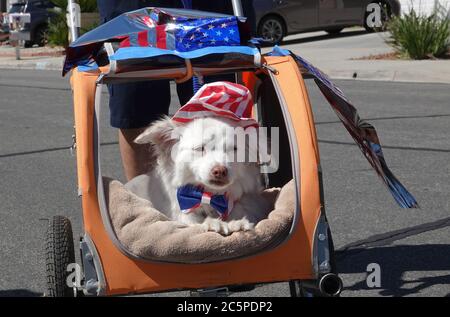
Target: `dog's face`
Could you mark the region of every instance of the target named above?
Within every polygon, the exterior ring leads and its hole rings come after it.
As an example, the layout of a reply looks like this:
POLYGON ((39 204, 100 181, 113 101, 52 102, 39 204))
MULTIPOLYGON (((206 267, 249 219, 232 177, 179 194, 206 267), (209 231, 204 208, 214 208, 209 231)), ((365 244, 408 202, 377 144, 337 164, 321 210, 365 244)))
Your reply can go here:
POLYGON ((217 119, 206 118, 194 120, 186 126, 181 135, 177 150, 174 157, 174 161, 179 164, 179 175, 191 174, 195 182, 217 190, 225 189, 233 183, 238 173, 238 166, 234 159, 237 148, 234 141, 234 131, 233 126, 217 119))
MULTIPOLYGON (((154 144, 159 159, 167 163, 172 162, 171 169, 173 169, 173 182, 174 186, 189 184, 202 185, 214 192, 227 191, 231 186, 244 187, 246 183, 251 184, 256 182, 255 178, 259 178, 259 171, 255 162, 250 164, 244 160, 238 158, 237 151, 248 151, 247 145, 241 149, 236 141, 236 123, 227 119, 209 118, 196 119, 183 126, 176 125, 171 119, 167 118, 153 124, 136 139, 136 143, 146 143, 150 142, 154 144)), ((248 157, 244 152, 244 158, 248 157)))

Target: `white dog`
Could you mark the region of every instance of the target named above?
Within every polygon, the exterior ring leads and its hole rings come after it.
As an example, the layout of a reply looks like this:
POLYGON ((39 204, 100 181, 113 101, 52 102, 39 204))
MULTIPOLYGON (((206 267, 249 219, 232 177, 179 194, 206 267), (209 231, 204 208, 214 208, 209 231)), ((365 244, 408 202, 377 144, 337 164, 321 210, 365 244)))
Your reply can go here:
POLYGON ((139 196, 152 202, 154 207, 164 213, 170 218, 188 225, 201 224, 208 230, 227 235, 233 232, 251 230, 258 222, 266 217, 271 207, 261 194, 263 189, 259 167, 256 162, 238 162, 235 155, 237 150, 243 150, 236 147, 234 128, 239 126, 239 122, 217 117, 199 118, 182 125, 167 117, 148 127, 134 142, 141 144, 152 143, 156 157, 156 165, 148 174, 139 176, 127 183, 126 187, 139 196), (191 204, 187 210, 181 209, 180 195, 186 194, 190 196, 190 190, 194 190, 194 195, 201 196, 197 203, 191 203, 189 196, 186 202, 191 204), (215 199, 219 205, 226 203, 226 211, 218 212, 218 208, 214 208, 211 201, 215 199), (198 194, 199 190, 207 194, 198 194))

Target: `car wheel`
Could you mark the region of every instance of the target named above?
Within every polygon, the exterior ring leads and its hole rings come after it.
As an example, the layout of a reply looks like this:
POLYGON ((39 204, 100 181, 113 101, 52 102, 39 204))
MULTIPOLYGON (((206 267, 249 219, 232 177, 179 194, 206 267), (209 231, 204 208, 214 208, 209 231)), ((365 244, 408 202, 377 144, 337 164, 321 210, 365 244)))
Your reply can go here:
POLYGON ((325 30, 328 34, 332 35, 336 35, 340 33, 343 29, 344 28, 336 28, 332 29, 325 30))
POLYGON ((34 43, 41 47, 47 44, 47 27, 43 26, 39 26, 35 31, 34 39, 34 43))
POLYGON ((369 26, 368 21, 369 16, 371 12, 366 11, 364 19, 364 28, 369 32, 378 32, 385 31, 387 27, 387 25, 392 16, 392 9, 389 3, 384 1, 374 1, 369 4, 377 4, 380 6, 381 10, 381 26, 377 27, 375 27, 369 26))
POLYGON ((280 43, 286 34, 286 28, 283 20, 276 16, 267 16, 260 22, 258 30, 258 36, 271 43, 272 44, 276 44, 280 43))

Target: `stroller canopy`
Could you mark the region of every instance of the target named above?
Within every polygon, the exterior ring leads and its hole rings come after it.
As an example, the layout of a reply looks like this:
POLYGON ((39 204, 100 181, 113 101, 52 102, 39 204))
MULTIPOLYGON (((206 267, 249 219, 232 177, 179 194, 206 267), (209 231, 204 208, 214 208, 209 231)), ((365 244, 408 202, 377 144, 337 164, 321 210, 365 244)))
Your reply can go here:
POLYGON ((110 74, 122 74, 139 71, 147 72, 152 71, 169 72, 175 69, 186 68, 186 60, 189 60, 194 71, 212 70, 217 71, 221 69, 231 71, 258 67, 260 59, 259 49, 246 45, 250 39, 250 30, 245 18, 193 10, 156 8, 145 8, 123 14, 83 35, 75 41, 67 48, 63 71, 63 76, 76 66, 82 71, 92 70, 104 65, 111 64, 110 74), (110 50, 105 50, 103 43, 113 43, 110 50))

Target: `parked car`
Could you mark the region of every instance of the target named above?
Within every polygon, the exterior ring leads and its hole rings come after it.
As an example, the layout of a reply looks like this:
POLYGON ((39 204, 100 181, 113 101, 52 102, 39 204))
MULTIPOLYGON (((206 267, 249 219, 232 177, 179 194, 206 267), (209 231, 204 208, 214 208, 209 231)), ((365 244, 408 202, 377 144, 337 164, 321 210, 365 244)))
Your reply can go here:
POLYGON ((35 44, 41 46, 45 45, 46 41, 46 35, 48 28, 48 24, 49 20, 55 13, 50 10, 55 8, 55 6, 50 0, 26 0, 13 3, 8 13, 30 13, 31 19, 30 23, 25 24, 23 31, 30 31, 30 40, 25 43, 25 47, 29 47, 35 44))
POLYGON ((9 35, 9 29, 7 21, 7 14, 5 13, 1 13, 0 11, 0 42, 5 41, 8 39, 9 35))
POLYGON ((253 0, 257 25, 257 30, 258 36, 272 43, 276 43, 281 42, 284 37, 288 35, 304 32, 324 30, 331 34, 337 34, 346 27, 358 25, 363 26, 369 31, 374 31, 367 24, 367 8, 370 3, 378 3, 382 9, 381 20, 384 25, 391 15, 399 15, 401 10, 399 0, 291 0, 253 0))

